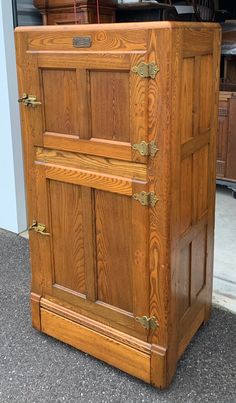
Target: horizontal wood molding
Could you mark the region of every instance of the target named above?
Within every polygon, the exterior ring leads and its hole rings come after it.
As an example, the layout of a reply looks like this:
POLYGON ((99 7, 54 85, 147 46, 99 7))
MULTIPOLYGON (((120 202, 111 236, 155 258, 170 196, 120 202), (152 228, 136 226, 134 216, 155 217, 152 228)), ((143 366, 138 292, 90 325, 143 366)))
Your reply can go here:
MULTIPOLYGON (((103 174, 85 170, 59 166, 47 163, 37 163, 35 164, 40 164, 46 167, 45 168, 46 178, 63 182, 75 184, 83 186, 91 187, 97 189, 108 191, 129 196, 132 196, 133 192, 133 185, 135 181, 131 179, 113 175, 107 174, 103 174)), ((147 185, 144 181, 143 186, 147 185)))
POLYGON ((44 147, 49 148, 68 151, 101 156, 128 161, 132 161, 132 150, 130 145, 125 143, 121 144, 116 142, 95 140, 80 140, 73 138, 68 138, 64 135, 60 135, 44 134, 43 139, 44 147))
POLYGON ((113 328, 106 325, 100 322, 94 320, 86 316, 80 314, 72 310, 58 304, 43 297, 40 302, 40 307, 52 312, 72 321, 80 324, 87 327, 92 330, 96 331, 106 336, 114 339, 133 348, 135 348, 149 355, 151 351, 151 345, 137 338, 133 337, 113 328))
POLYGON ((46 163, 68 167, 91 171, 95 171, 104 174, 110 174, 114 175, 123 176, 127 178, 133 178, 145 181, 147 180, 147 166, 143 164, 138 163, 134 163, 107 158, 100 157, 77 153, 58 150, 45 149, 40 147, 36 147, 36 160, 42 163, 46 163))
POLYGON ((204 134, 201 134, 195 137, 193 137, 183 144, 182 143, 181 150, 181 159, 185 159, 186 158, 200 149, 209 143, 211 133, 209 128, 204 134))

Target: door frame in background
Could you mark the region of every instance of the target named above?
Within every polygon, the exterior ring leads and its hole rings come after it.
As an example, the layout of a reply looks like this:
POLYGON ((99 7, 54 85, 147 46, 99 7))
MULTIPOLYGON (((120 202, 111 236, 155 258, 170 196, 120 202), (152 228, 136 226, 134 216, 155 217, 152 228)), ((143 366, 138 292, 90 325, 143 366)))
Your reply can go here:
POLYGON ((17 99, 18 99, 18 92, 15 57, 14 33, 13 18, 12 2, 0 0, 0 95, 0 170, 0 187, 1 191, 0 204, 0 228, 2 228, 17 233, 24 231, 27 227, 25 199, 25 193, 22 152, 21 133, 19 110, 17 99))

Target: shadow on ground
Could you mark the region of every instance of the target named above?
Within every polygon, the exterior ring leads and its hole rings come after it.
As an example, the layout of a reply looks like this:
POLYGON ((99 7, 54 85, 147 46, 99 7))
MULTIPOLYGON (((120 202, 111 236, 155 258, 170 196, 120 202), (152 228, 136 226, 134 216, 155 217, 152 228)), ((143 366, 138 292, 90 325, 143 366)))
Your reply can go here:
POLYGON ((0 402, 44 402, 99 402, 173 402, 177 403, 194 402, 235 403, 236 399, 235 390, 235 370, 234 366, 236 353, 235 341, 236 329, 236 316, 226 311, 214 309, 211 320, 206 326, 201 328, 179 363, 176 376, 170 388, 165 391, 160 391, 93 358, 32 329, 29 310, 29 264, 28 241, 11 233, 0 230, 0 391, 0 402))

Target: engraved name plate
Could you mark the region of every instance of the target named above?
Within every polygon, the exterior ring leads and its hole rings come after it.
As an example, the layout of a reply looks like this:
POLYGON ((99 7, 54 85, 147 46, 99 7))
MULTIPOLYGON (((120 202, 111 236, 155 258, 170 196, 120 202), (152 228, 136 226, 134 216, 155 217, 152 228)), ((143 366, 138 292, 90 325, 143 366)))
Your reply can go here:
POLYGON ((92 43, 92 38, 89 36, 83 36, 79 37, 74 37, 72 42, 74 47, 79 48, 87 48, 91 47, 92 43))

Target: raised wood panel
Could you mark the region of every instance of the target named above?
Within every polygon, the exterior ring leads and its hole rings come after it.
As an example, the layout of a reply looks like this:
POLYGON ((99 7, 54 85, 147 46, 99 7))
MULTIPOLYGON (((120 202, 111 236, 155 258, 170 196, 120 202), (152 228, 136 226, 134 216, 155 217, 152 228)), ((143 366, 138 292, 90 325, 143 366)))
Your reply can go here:
POLYGON ((194 153, 193 158, 193 221, 195 222, 199 220, 204 214, 207 210, 208 206, 208 168, 209 170, 208 163, 208 146, 206 146, 194 153))
POLYGON ((191 288, 191 303, 197 297, 199 293, 205 285, 206 277, 206 246, 207 248, 206 239, 206 226, 201 229, 201 230, 196 237, 192 240, 191 257, 191 282, 190 280, 191 288))
POLYGON ((198 30, 187 27, 183 31, 183 57, 187 57, 212 54, 213 50, 213 38, 214 40, 213 32, 203 28, 198 30))
POLYGON ((76 74, 76 70, 70 70, 42 69, 41 73, 42 75, 42 88, 44 101, 45 131, 79 136, 79 131, 78 122, 79 120, 77 100, 77 93, 79 90, 77 87, 76 74))
POLYGON ((79 186, 71 184, 50 180, 48 184, 49 199, 50 203, 51 227, 52 246, 53 256, 53 270, 54 284, 65 287, 69 290, 73 290, 86 295, 85 276, 84 232, 86 229, 83 224, 82 197, 82 193, 83 189, 79 186))
POLYGON ((180 255, 181 267, 178 273, 177 280, 177 299, 178 309, 177 311, 179 320, 183 317, 185 313, 191 305, 190 292, 191 269, 191 244, 190 244, 186 246, 181 250, 180 255))
POLYGON ((129 229, 132 224, 132 202, 130 198, 126 196, 116 195, 108 192, 96 191, 95 196, 96 228, 97 262, 98 290, 98 299, 106 303, 133 313, 133 302, 132 261, 132 231, 129 229))
POLYGON ((212 55, 201 56, 200 69, 201 69, 200 74, 200 91, 201 97, 200 120, 200 134, 204 132, 209 129, 211 125, 212 113, 212 103, 213 81, 213 65, 212 63, 213 59, 212 55), (206 77, 208 78, 206 81, 206 77))
POLYGON ((228 117, 226 116, 219 116, 219 125, 218 129, 217 146, 217 159, 221 160, 226 161, 227 156, 228 130, 228 117))
POLYGON ((194 103, 193 105, 194 97, 193 99, 194 92, 193 94, 194 84, 194 69, 195 65, 194 62, 194 58, 187 58, 183 60, 181 78, 181 96, 180 111, 181 115, 180 124, 181 142, 184 143, 193 136, 193 115, 194 111, 193 109, 194 103))
POLYGON ((92 137, 110 140, 128 142, 130 141, 130 118, 129 120, 130 101, 129 72, 94 71, 90 71, 90 87, 91 107, 92 137))
POLYGON ((235 97, 231 99, 229 109, 229 129, 228 148, 227 163, 226 174, 227 178, 231 179, 235 181, 236 179, 236 126, 236 97, 235 97))
POLYGON ((225 161, 221 161, 217 160, 216 167, 217 178, 218 177, 223 177, 221 178, 225 177, 225 169, 226 165, 225 161))
POLYGON ((192 155, 181 162, 181 169, 180 192, 180 233, 182 234, 191 226, 192 220, 192 201, 193 185, 192 181, 193 181, 192 175, 193 165, 193 161, 192 155))

